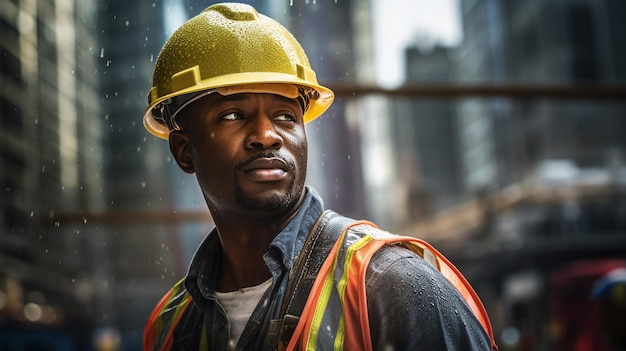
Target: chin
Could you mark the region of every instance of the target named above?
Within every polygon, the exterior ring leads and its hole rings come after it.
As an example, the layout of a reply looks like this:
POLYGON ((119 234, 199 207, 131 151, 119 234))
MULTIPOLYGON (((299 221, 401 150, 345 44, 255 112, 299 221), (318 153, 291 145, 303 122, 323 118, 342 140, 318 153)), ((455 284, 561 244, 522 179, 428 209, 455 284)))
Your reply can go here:
POLYGON ((292 187, 289 190, 284 192, 276 191, 268 192, 263 194, 259 193, 250 194, 239 190, 236 195, 236 198, 239 205, 248 210, 263 212, 282 212, 292 207, 297 202, 298 198, 295 194, 292 187))

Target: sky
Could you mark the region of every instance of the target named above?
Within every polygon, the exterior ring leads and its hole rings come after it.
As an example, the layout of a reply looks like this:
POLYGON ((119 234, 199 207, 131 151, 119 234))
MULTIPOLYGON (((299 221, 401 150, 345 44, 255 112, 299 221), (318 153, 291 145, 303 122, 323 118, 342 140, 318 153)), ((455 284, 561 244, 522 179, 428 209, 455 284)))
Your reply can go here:
POLYGON ((459 44, 462 38, 462 31, 459 16, 458 0, 372 0, 372 10, 375 54, 376 76, 377 83, 384 87, 392 88, 403 83, 404 71, 404 49, 412 43, 419 37, 424 41, 428 41, 445 46, 454 46, 459 44))
MULTIPOLYGON (((462 38, 458 5, 458 0, 371 0, 371 9, 375 55, 374 59, 376 67, 376 82, 383 87, 392 88, 403 83, 404 78, 404 51, 406 47, 415 42, 418 37, 427 42, 438 43, 443 46, 456 46, 462 38)), ((168 36, 185 21, 189 15, 185 12, 182 0, 164 0, 164 7, 166 23, 166 31, 168 36)))

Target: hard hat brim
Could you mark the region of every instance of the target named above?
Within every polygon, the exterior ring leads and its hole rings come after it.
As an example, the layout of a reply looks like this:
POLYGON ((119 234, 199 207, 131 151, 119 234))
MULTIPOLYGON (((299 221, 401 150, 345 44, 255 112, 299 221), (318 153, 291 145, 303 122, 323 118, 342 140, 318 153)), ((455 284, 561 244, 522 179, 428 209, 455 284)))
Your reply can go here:
POLYGON ((278 88, 274 90, 271 88, 272 84, 286 84, 307 87, 314 89, 318 93, 317 98, 310 101, 309 107, 304 116, 304 122, 307 123, 318 117, 327 110, 334 100, 334 93, 329 88, 316 84, 310 82, 293 75, 274 72, 245 72, 225 75, 203 80, 192 86, 160 97, 150 102, 144 113, 143 122, 146 129, 152 134, 163 139, 168 139, 170 131, 168 126, 156 120, 153 115, 153 108, 162 102, 177 96, 213 89, 227 87, 242 86, 236 91, 242 93, 257 93, 261 92, 272 93, 283 96, 290 97, 285 94, 285 90, 278 88), (262 91, 254 88, 255 85, 269 83, 262 91))

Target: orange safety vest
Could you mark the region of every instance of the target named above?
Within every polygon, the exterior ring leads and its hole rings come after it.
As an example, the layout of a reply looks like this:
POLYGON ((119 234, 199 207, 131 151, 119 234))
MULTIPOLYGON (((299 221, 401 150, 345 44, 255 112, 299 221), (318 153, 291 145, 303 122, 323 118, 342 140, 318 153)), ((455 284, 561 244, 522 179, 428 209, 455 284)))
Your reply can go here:
POLYGON ((400 244, 412 250, 441 272, 455 287, 484 328, 491 341, 493 350, 497 350, 490 321, 482 303, 469 283, 458 270, 440 253, 425 241, 416 238, 396 235, 382 230, 369 222, 359 220, 344 231, 321 268, 312 288, 297 326, 287 347, 288 350, 372 350, 370 330, 368 316, 365 280, 366 271, 371 258, 382 246, 400 244), (333 341, 328 335, 335 335, 333 341))
MULTIPOLYGON (((401 236, 384 231, 367 221, 358 221, 344 229, 321 268, 316 278, 299 321, 286 349, 290 350, 372 350, 365 285, 365 276, 370 259, 381 246, 399 244, 409 248, 442 273, 458 291, 483 327, 490 339, 493 350, 497 350, 490 321, 482 303, 469 283, 458 270, 440 253, 425 241, 413 237, 401 236), (320 336, 335 335, 334 339, 320 336)), ((176 284, 159 302, 150 316, 144 332, 144 350, 151 350, 165 351, 170 350, 173 340, 173 334, 177 324, 192 300, 183 285, 184 278, 176 284)), ((206 341, 205 328, 202 328, 201 344, 206 341)))
MULTIPOLYGON (((178 282, 166 293, 155 307, 148 319, 144 332, 143 346, 145 351, 166 351, 170 350, 174 339, 174 331, 180 320, 192 301, 191 296, 184 287, 184 278, 178 282)), ((203 334, 205 332, 203 327, 203 334)))

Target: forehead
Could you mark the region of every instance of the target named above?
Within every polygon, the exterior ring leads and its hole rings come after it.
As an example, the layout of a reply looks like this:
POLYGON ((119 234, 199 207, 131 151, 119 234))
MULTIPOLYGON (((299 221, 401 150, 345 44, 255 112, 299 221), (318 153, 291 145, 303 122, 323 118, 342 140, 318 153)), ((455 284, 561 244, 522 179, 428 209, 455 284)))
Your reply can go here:
POLYGON ((253 104, 249 106, 253 106, 259 101, 266 103, 284 105, 292 105, 295 107, 299 106, 298 100, 275 94, 267 93, 240 93, 228 95, 222 95, 216 92, 206 96, 198 101, 198 105, 209 109, 219 107, 220 105, 235 104, 253 104))
POLYGON ((217 92, 213 92, 193 102, 182 111, 177 119, 178 123, 182 126, 196 120, 193 116, 204 115, 223 112, 222 111, 233 108, 240 110, 245 113, 251 112, 261 105, 274 109, 288 109, 295 116, 303 119, 303 107, 297 99, 285 97, 281 95, 269 93, 240 93, 225 95, 220 94, 217 92))

